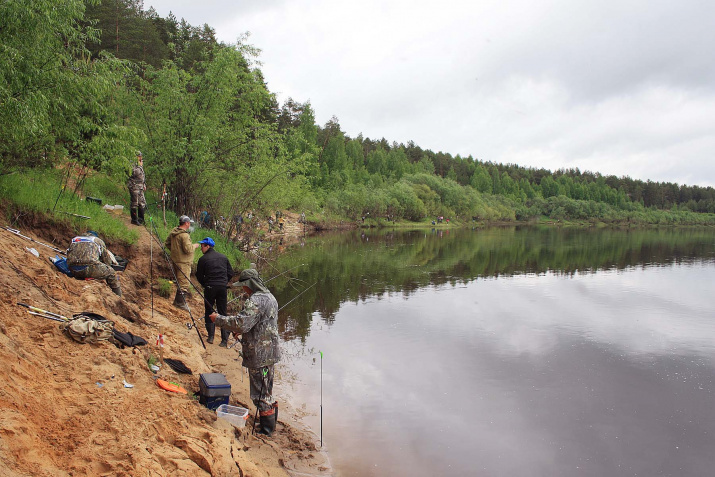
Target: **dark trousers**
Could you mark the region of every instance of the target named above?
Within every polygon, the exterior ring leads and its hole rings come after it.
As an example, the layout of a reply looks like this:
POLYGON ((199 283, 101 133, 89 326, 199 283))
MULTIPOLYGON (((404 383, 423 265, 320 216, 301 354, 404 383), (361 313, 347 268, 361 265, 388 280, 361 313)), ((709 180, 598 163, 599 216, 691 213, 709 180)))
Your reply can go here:
MULTIPOLYGON (((204 287, 205 324, 209 339, 214 337, 216 325, 210 321, 208 317, 213 311, 215 305, 215 309, 220 315, 227 316, 227 291, 226 287, 208 286, 204 287)), ((227 341, 231 333, 227 330, 221 328, 221 341, 227 341)))

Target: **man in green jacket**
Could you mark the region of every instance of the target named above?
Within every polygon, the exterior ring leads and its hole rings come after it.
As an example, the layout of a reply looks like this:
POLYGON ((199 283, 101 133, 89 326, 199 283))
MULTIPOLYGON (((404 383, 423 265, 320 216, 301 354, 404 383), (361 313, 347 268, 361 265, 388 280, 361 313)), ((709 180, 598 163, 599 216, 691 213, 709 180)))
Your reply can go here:
POLYGON ((189 310, 185 300, 186 296, 190 295, 190 282, 191 266, 193 262, 194 253, 199 244, 192 244, 189 230, 194 221, 189 217, 184 215, 179 218, 179 226, 175 227, 169 234, 165 242, 165 246, 170 250, 170 255, 174 272, 177 280, 177 291, 173 305, 185 310, 189 310))

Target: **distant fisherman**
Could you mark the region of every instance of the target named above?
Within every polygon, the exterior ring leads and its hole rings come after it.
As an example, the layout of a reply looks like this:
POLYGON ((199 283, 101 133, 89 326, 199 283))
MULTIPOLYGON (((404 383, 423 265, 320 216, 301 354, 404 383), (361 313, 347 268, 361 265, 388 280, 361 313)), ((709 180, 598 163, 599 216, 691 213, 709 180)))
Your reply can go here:
POLYGON ((73 238, 67 252, 67 263, 72 273, 72 277, 83 279, 87 278, 104 279, 116 295, 122 296, 121 288, 115 272, 111 265, 116 265, 118 264, 114 256, 107 248, 104 242, 93 232, 88 232, 83 236, 78 236, 73 238))
POLYGON ((131 223, 135 225, 140 225, 144 224, 144 214, 146 207, 146 202, 144 192, 146 190, 145 175, 143 167, 143 157, 141 152, 137 152, 137 161, 133 168, 132 173, 127 184, 130 194, 130 207, 131 223))

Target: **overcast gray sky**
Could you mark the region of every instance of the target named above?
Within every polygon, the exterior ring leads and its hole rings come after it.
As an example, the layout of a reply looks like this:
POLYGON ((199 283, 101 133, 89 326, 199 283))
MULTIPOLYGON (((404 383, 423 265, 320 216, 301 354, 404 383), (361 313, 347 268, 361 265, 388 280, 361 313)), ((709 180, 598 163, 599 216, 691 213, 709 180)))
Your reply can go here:
POLYGON ((551 169, 576 167, 605 174, 715 187, 715 2, 707 0, 444 0, 440 1, 394 0, 145 0, 145 9, 152 5, 162 17, 172 13, 196 26, 206 23, 215 29, 220 42, 235 43, 244 32, 251 32, 249 43, 261 49, 264 78, 281 103, 289 97, 301 102, 310 101, 322 126, 335 114, 345 134, 406 143, 410 139, 422 148, 496 162, 551 169))

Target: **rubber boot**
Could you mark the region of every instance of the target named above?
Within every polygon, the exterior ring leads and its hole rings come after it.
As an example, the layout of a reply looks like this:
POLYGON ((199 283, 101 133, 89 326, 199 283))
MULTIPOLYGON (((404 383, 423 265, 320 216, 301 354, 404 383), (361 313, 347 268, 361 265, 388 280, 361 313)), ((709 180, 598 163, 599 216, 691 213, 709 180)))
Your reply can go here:
POLYGON ((135 225, 139 225, 138 220, 138 209, 136 208, 131 208, 130 211, 131 220, 131 224, 135 225))
POLYGON ((138 214, 137 217, 137 225, 143 225, 145 222, 144 218, 145 208, 140 206, 137 210, 138 214))
POLYGON ((220 328, 221 336, 221 342, 218 346, 226 348, 228 345, 228 339, 230 335, 229 331, 223 328, 220 328))
POLYGON ((174 301, 172 305, 184 310, 189 311, 188 305, 186 303, 184 293, 179 289, 177 289, 176 295, 174 301))
POLYGON ((270 437, 275 430, 277 421, 278 413, 278 405, 275 401, 272 408, 268 411, 264 411, 260 412, 260 420, 259 424, 260 428, 259 433, 266 435, 270 437))
POLYGON ((216 325, 212 322, 211 323, 210 318, 206 317, 205 318, 207 334, 207 341, 209 344, 213 344, 214 340, 215 333, 215 329, 216 325))

